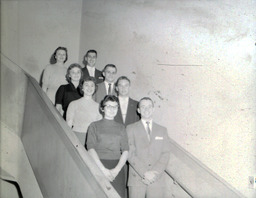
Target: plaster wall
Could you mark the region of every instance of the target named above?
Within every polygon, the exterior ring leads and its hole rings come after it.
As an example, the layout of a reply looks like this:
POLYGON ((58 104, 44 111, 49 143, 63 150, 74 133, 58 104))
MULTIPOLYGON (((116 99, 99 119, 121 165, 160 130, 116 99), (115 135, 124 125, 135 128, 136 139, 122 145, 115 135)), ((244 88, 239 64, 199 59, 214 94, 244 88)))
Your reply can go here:
POLYGON ((76 0, 72 1, 66 0, 55 0, 51 1, 33 0, 35 1, 29 0, 9 1, 3 0, 1 2, 1 52, 39 81, 43 70, 46 65, 50 63, 50 59, 55 49, 59 46, 63 46, 68 48, 68 61, 65 63, 68 65, 75 62, 78 62, 80 37, 81 15, 82 0, 76 0))
POLYGON ((248 176, 256 175, 255 130, 255 62, 255 1, 245 0, 226 1, 172 0, 161 0, 157 1, 147 0, 122 1, 110 0, 40 1, 8 1, 2 0, 1 6, 1 52, 11 59, 39 81, 42 70, 48 64, 51 55, 57 46, 66 46, 69 51, 69 59, 67 64, 78 62, 82 63, 82 57, 87 50, 92 48, 98 51, 97 67, 101 69, 108 63, 115 63, 118 68, 118 75, 127 75, 132 81, 131 96, 137 100, 144 96, 151 96, 156 103, 155 120, 168 128, 170 137, 176 141, 184 148, 218 174, 247 197, 254 197, 256 193, 254 189, 248 188, 248 176))
POLYGON ((255 1, 190 1, 186 0, 172 1, 162 0, 158 1, 142 0, 133 1, 101 0, 83 2, 83 7, 81 31, 80 61, 88 49, 92 48, 98 50, 98 68, 102 69, 108 63, 116 64, 118 68, 118 76, 127 75, 132 81, 131 96, 137 100, 144 96, 151 96, 155 102, 155 120, 168 128, 170 137, 195 156, 229 183, 248 197, 255 197, 256 193, 254 189, 249 189, 248 175, 256 175, 255 158, 255 77, 256 73, 255 66, 255 1))

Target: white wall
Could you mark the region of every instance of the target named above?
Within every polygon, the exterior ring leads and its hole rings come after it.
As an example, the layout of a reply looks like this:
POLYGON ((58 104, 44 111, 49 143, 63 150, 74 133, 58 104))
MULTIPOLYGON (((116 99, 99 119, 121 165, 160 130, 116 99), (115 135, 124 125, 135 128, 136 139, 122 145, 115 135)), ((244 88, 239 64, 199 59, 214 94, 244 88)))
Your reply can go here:
POLYGON ((59 46, 63 46, 68 48, 68 53, 69 59, 66 64, 68 65, 74 62, 78 62, 80 34, 82 0, 76 0, 72 1, 66 0, 40 1, 23 0, 21 1, 1 1, 1 19, 2 17, 1 40, 3 42, 1 46, 1 51, 13 61, 34 77, 39 80, 42 72, 45 67, 49 62, 50 58, 54 51, 59 46))
POLYGON ((139 99, 144 96, 150 96, 155 100, 156 104, 155 120, 168 127, 170 136, 186 149, 232 185, 248 197, 256 196, 255 190, 248 188, 248 176, 256 174, 255 159, 255 79, 256 75, 255 66, 255 11, 256 3, 252 1, 191 1, 185 0, 170 1, 166 0, 154 1, 121 1, 113 0, 105 1, 101 0, 93 1, 84 1, 82 19, 80 61, 88 49, 93 48, 98 50, 98 68, 102 68, 108 63, 115 63, 118 68, 118 75, 128 75, 132 81, 132 98, 139 99))
POLYGON ((1 1, 1 32, 1 51, 18 64, 38 80, 54 49, 60 45, 68 47, 70 59, 67 64, 74 62, 82 62, 82 57, 87 50, 93 48, 99 52, 97 67, 101 69, 108 63, 113 63, 117 65, 119 75, 126 75, 132 79, 132 98, 139 99, 144 96, 151 96, 156 102, 155 120, 168 127, 170 137, 175 140, 183 147, 236 188, 248 197, 255 197, 256 191, 248 188, 248 176, 256 175, 255 130, 255 74, 255 14, 254 9, 256 5, 255 1, 247 0, 222 1, 176 0, 171 1, 165 0, 154 1, 150 0, 119 1, 115 0, 38 1, 1 1))

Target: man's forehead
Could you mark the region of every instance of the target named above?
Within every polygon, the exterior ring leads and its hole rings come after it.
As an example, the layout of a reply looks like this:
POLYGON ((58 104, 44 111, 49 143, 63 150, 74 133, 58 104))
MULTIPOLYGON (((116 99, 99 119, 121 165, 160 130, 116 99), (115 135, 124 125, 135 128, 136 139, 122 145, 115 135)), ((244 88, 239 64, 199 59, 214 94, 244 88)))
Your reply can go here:
POLYGON ((96 53, 92 52, 89 52, 87 56, 91 56, 89 57, 93 56, 96 56, 96 53))
POLYGON ((121 79, 120 81, 119 79, 118 85, 123 84, 129 84, 129 81, 125 79, 121 79))

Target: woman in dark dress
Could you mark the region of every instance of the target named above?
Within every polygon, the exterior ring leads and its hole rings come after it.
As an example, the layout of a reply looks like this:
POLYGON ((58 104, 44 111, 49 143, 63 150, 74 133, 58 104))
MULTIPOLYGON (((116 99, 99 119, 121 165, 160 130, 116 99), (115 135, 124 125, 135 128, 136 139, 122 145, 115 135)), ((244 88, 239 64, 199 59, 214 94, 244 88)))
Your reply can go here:
POLYGON ((56 93, 55 104, 56 108, 60 113, 63 117, 65 120, 66 118, 66 114, 69 103, 82 97, 82 96, 79 90, 79 84, 81 83, 82 75, 82 69, 80 65, 75 63, 73 64, 72 64, 68 67, 66 75, 66 79, 68 82, 68 84, 62 85, 59 87, 56 93))
POLYGON ((101 103, 101 109, 104 115, 104 118, 98 121, 91 123, 88 129, 87 144, 87 148, 89 153, 95 161, 97 165, 119 194, 121 197, 125 197, 125 176, 123 167, 127 161, 129 148, 128 144, 128 140, 126 132, 124 125, 123 125, 113 120, 118 110, 118 97, 111 95, 107 95, 101 103))

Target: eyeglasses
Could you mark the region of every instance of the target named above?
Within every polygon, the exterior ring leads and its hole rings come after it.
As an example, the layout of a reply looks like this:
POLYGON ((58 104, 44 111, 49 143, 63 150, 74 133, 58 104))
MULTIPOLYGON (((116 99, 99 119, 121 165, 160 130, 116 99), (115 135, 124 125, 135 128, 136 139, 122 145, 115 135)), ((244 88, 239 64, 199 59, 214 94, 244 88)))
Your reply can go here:
POLYGON ((118 105, 114 106, 110 105, 105 105, 104 107, 108 108, 109 109, 117 109, 118 107, 118 105))

